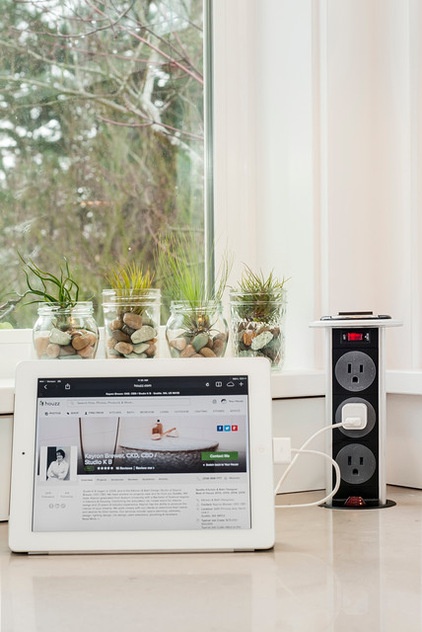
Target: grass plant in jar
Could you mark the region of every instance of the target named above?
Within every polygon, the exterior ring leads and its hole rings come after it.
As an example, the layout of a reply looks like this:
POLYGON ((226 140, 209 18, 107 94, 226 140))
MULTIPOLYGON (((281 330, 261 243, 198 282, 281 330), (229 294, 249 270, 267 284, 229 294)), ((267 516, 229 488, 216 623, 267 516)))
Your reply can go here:
POLYGON ((160 320, 161 294, 159 289, 152 288, 153 278, 148 269, 145 273, 140 265, 132 263, 120 267, 114 270, 108 275, 107 279, 111 287, 102 291, 102 303, 104 318, 106 357, 115 359, 124 358, 132 359, 153 358, 158 354, 158 343, 160 320))
POLYGON ((71 273, 66 258, 56 274, 43 270, 32 261, 26 262, 21 258, 26 279, 27 289, 21 297, 32 296, 36 298, 28 303, 38 303, 38 317, 33 328, 33 340, 36 353, 39 359, 90 359, 95 357, 98 345, 99 335, 97 323, 94 317, 92 301, 80 301, 80 288, 71 273))
POLYGON ((175 358, 212 358, 224 356, 227 347, 229 332, 227 322, 223 315, 222 298, 228 275, 228 266, 225 261, 216 283, 206 284, 205 263, 198 255, 198 249, 190 239, 186 238, 167 245, 166 251, 162 253, 159 260, 166 292, 170 301, 170 314, 166 326, 166 338, 171 356, 175 358))
POLYGON ((250 357, 263 356, 269 359, 273 370, 279 370, 283 367, 285 352, 285 334, 286 292, 285 287, 286 279, 279 279, 271 272, 266 278, 262 272, 256 273, 246 266, 238 286, 230 290, 230 306, 233 355, 250 357))

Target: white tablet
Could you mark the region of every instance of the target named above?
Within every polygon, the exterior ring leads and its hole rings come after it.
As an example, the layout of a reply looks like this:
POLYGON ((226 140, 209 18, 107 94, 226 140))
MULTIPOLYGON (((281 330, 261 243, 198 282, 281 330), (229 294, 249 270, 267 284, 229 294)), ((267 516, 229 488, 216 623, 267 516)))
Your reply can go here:
POLYGON ((259 358, 226 358, 222 359, 74 360, 41 360, 23 362, 17 367, 16 380, 9 542, 12 551, 39 553, 178 551, 229 551, 267 549, 274 545, 274 515, 270 367, 268 360, 259 358))

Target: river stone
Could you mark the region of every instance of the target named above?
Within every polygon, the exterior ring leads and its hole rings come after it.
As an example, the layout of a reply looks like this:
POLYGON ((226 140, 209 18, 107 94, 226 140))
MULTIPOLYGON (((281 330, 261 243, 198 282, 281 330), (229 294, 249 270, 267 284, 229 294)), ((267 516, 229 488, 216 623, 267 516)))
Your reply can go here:
POLYGON ((68 345, 66 346, 62 346, 60 349, 60 357, 67 357, 71 356, 76 355, 76 350, 72 345, 68 345))
POLYGON ((121 328, 121 332, 122 331, 128 335, 131 336, 136 330, 136 328, 133 328, 125 324, 123 324, 121 328))
POLYGON ((51 343, 47 346, 46 351, 46 356, 50 358, 58 358, 60 353, 60 345, 53 343, 51 343))
POLYGON ((209 343, 209 336, 205 332, 201 332, 194 337, 191 343, 196 352, 198 352, 209 343))
POLYGON ((95 347, 93 346, 88 346, 78 351, 77 354, 82 358, 86 359, 90 359, 94 357, 95 353, 95 347))
POLYGON ((49 339, 49 343, 58 345, 63 346, 69 345, 71 342, 71 336, 68 332, 64 332, 57 328, 53 328, 50 333, 49 339))
POLYGON ((251 349, 255 351, 259 350, 266 346, 273 338, 273 334, 269 331, 264 331, 258 335, 252 340, 251 345, 251 349))
POLYGON ((250 347, 255 336, 254 331, 243 331, 241 339, 243 343, 246 347, 250 347))
POLYGON ((117 330, 122 328, 123 322, 120 318, 117 318, 115 319, 109 323, 109 329, 112 331, 117 330))
POLYGON ((142 316, 138 314, 131 312, 126 312, 123 316, 123 320, 126 325, 134 330, 136 330, 141 329, 141 328, 143 324, 142 316))
POLYGON ((157 352, 157 348, 156 344, 153 343, 149 345, 148 348, 145 352, 146 356, 150 358, 155 356, 157 352))
POLYGON ((129 342, 120 341, 115 345, 114 350, 123 355, 127 355, 131 354, 134 348, 132 344, 128 343, 129 342))
POLYGON ((41 336, 37 336, 34 340, 34 344, 38 357, 42 357, 46 354, 46 350, 49 344, 49 339, 48 335, 43 335, 41 336))
POLYGON ((193 345, 189 344, 189 346, 188 344, 182 352, 181 351, 180 357, 186 358, 194 356, 196 353, 195 349, 194 349, 193 345))
POLYGON ((149 325, 145 325, 138 329, 132 334, 131 339, 134 344, 145 342, 152 339, 156 337, 157 333, 155 329, 149 325))
POLYGON ((220 357, 224 355, 225 350, 226 346, 226 340, 218 337, 214 339, 213 347, 212 349, 216 357, 220 357))
POLYGON ((130 336, 126 334, 120 330, 114 330, 112 333, 112 337, 115 341, 120 342, 129 342, 130 344, 130 336))
POLYGON ((136 354, 142 354, 145 352, 146 352, 150 345, 147 343, 138 343, 140 344, 133 345, 133 352, 136 354))
POLYGON ((178 351, 182 351, 186 348, 187 344, 187 340, 183 337, 179 337, 174 339, 169 342, 170 347, 171 347, 178 351))
POLYGON ((93 344, 92 337, 92 336, 87 333, 77 332, 75 332, 72 339, 72 347, 78 351, 88 346, 93 344))
POLYGON ((266 356, 270 358, 273 362, 278 361, 281 349, 281 344, 282 342, 280 334, 279 335, 275 335, 266 348, 265 351, 266 356))
POLYGON ((213 350, 206 346, 205 346, 201 348, 199 352, 200 354, 201 355, 205 357, 216 357, 216 353, 213 350))
POLYGON ((113 350, 116 343, 116 341, 115 339, 111 337, 107 337, 106 342, 107 352, 113 350))

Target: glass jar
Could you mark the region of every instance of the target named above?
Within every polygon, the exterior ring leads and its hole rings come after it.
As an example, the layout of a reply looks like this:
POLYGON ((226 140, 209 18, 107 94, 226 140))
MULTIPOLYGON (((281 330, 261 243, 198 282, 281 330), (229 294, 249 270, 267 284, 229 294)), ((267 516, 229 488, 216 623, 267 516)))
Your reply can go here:
POLYGON ((166 326, 166 337, 171 356, 176 358, 203 357, 221 357, 225 354, 229 334, 227 322, 223 315, 221 302, 215 301, 208 301, 204 304, 185 301, 172 301, 170 307, 171 313, 166 326))
POLYGON ((122 358, 137 359, 154 358, 158 353, 158 341, 160 321, 161 293, 159 289, 148 289, 144 291, 129 290, 124 297, 112 289, 105 289, 102 293, 102 305, 104 317, 105 343, 106 358, 122 358))
POLYGON ((276 301, 266 300, 256 300, 256 295, 233 291, 230 294, 230 304, 232 343, 233 355, 249 357, 263 356, 269 359, 273 370, 281 370, 285 359, 285 325, 286 303, 286 292, 284 291, 281 299, 276 301))
POLYGON ((41 359, 72 358, 90 359, 95 357, 98 345, 99 335, 98 327, 93 314, 93 305, 91 301, 82 301, 66 308, 54 303, 41 303, 38 308, 38 318, 33 328, 33 340, 37 357, 41 359))

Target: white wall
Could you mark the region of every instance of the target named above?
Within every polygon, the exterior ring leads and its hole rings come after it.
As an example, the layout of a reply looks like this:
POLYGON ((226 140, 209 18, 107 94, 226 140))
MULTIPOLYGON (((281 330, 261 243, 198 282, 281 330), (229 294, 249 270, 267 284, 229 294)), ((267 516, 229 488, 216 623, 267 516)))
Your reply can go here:
POLYGON ((323 333, 308 328, 308 323, 322 315, 348 309, 370 309, 403 320, 405 326, 387 331, 387 368, 422 369, 421 304, 422 259, 420 254, 422 185, 420 176, 422 120, 422 8, 417 0, 220 0, 215 0, 216 56, 215 60, 216 114, 216 219, 217 247, 226 246, 237 256, 232 278, 239 274, 239 261, 288 276, 287 369, 320 367, 323 363, 323 333))

